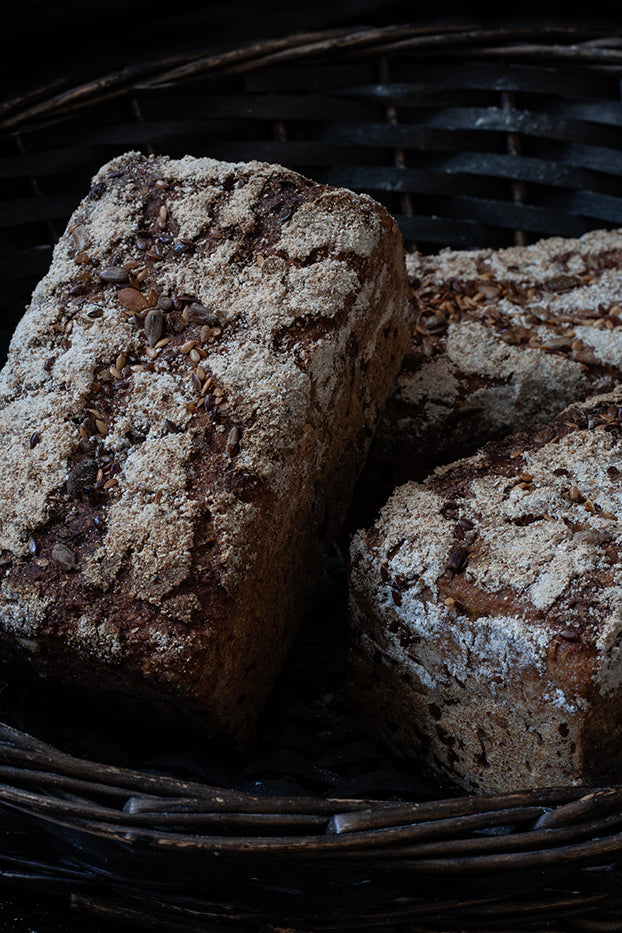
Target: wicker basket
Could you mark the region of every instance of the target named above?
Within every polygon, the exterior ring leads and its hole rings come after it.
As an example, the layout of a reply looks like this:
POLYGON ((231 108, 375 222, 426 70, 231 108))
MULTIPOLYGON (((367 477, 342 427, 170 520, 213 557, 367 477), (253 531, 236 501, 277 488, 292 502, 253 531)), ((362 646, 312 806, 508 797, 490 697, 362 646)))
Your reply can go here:
MULTIPOLYGON (((79 698, 7 676, 0 703, 0 870, 3 882, 61 896, 86 912, 137 926, 184 931, 331 930, 458 931, 605 931, 622 930, 622 787, 556 788, 479 798, 459 797, 396 761, 366 736, 347 691, 345 571, 335 556, 328 560, 300 634, 247 755, 241 756, 193 734, 166 734, 149 724, 119 719, 79 698)), ((395 213, 406 240, 422 249, 506 245, 622 224, 622 36, 568 28, 493 30, 454 28, 442 32, 401 27, 302 36, 105 75, 83 86, 50 88, 0 107, 0 296, 4 344, 50 259, 52 245, 101 162, 127 149, 280 162, 322 181, 369 192, 395 213)))

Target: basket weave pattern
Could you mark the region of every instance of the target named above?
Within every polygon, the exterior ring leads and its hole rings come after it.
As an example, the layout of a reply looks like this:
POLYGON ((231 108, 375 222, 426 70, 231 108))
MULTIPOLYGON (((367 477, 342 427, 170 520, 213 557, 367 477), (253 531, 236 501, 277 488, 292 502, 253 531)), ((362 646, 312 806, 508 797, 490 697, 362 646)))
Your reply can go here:
MULTIPOLYGON (((622 928, 622 787, 548 789, 481 798, 456 797, 391 759, 367 737, 347 694, 343 567, 332 560, 310 607, 308 619, 262 722, 253 751, 243 759, 191 735, 177 742, 140 733, 132 758, 125 753, 137 735, 94 716, 89 722, 67 701, 8 677, 0 708, 0 869, 5 882, 54 891, 95 915, 172 930, 247 930, 291 928, 302 931, 377 929, 408 931, 503 930, 599 931, 622 928)), ((126 150, 280 162, 318 180, 370 193, 393 212, 408 243, 428 252, 442 247, 494 247, 622 225, 622 38, 584 29, 424 31, 404 27, 302 36, 104 75, 79 87, 53 87, 0 107, 0 325, 3 350, 35 283, 48 267, 54 243, 100 164, 126 150)))

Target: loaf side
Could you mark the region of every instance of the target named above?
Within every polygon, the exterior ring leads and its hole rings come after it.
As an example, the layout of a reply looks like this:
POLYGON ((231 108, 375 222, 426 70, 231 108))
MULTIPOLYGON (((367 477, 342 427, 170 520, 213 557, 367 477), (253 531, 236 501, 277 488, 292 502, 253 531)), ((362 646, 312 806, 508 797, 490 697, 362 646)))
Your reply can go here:
POLYGON ((0 502, 0 636, 6 656, 52 677, 137 698, 140 703, 201 718, 215 729, 242 739, 259 711, 295 631, 309 586, 342 518, 382 406, 405 351, 412 323, 401 238, 392 217, 370 198, 318 184, 284 168, 257 162, 233 164, 188 157, 179 160, 128 153, 103 166, 56 248, 52 262, 14 336, 0 383, 0 502))
POLYGON ((622 390, 567 408, 548 425, 533 428, 486 447, 474 457, 437 470, 424 484, 409 483, 397 489, 372 529, 355 537, 352 549, 351 606, 355 637, 353 653, 354 682, 367 718, 397 753, 418 758, 441 777, 471 791, 495 791, 559 784, 619 781, 622 773, 622 558, 622 390))

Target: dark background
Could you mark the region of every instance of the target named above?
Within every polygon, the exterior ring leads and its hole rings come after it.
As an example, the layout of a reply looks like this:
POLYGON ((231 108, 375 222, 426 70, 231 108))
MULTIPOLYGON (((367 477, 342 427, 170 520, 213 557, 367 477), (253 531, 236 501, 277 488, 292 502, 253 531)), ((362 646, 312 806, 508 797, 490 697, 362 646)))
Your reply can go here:
POLYGON ((149 0, 61 0, 5 0, 0 5, 0 27, 5 42, 0 61, 0 85, 3 99, 10 99, 60 78, 80 79, 128 65, 206 49, 313 30, 354 26, 414 23, 423 25, 456 24, 524 25, 536 22, 622 26, 621 4, 604 0, 518 0, 494 3, 478 0, 461 3, 456 0, 436 0, 424 2, 397 0, 287 0, 240 0, 213 2, 197 0, 169 0, 166 4, 149 0))
MULTIPOLYGON (((0 61, 0 99, 9 100, 57 82, 77 82, 112 70, 187 53, 201 53, 217 47, 232 47, 253 41, 308 31, 346 27, 415 23, 424 26, 451 24, 510 26, 556 23, 622 28, 622 9, 619 3, 592 2, 537 0, 492 5, 476 0, 466 3, 442 0, 427 3, 368 0, 318 0, 314 3, 272 0, 249 2, 200 2, 196 0, 171 0, 165 5, 146 0, 84 0, 80 2, 37 0, 24 0, 8 5, 0 5, 0 27, 5 42, 0 61)), ((113 928, 70 913, 67 908, 30 891, 23 892, 11 887, 0 889, 0 933, 102 933, 113 928)))

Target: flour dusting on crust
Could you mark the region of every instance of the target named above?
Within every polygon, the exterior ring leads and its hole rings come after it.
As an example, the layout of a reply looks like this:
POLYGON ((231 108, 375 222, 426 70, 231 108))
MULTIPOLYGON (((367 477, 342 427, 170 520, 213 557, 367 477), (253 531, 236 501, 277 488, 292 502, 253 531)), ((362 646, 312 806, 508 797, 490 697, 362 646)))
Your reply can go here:
POLYGON ((55 249, 52 264, 16 331, 0 381, 0 437, 5 465, 0 474, 0 558, 5 600, 1 616, 14 637, 55 639, 75 652, 64 661, 79 678, 80 653, 90 644, 93 657, 117 660, 119 677, 162 677, 182 694, 194 691, 224 719, 244 720, 276 674, 327 538, 335 532, 413 324, 402 241, 392 217, 370 199, 316 183, 282 167, 259 162, 229 164, 210 159, 151 157, 129 152, 102 167, 55 249), (41 593, 54 594, 41 613, 41 593))

